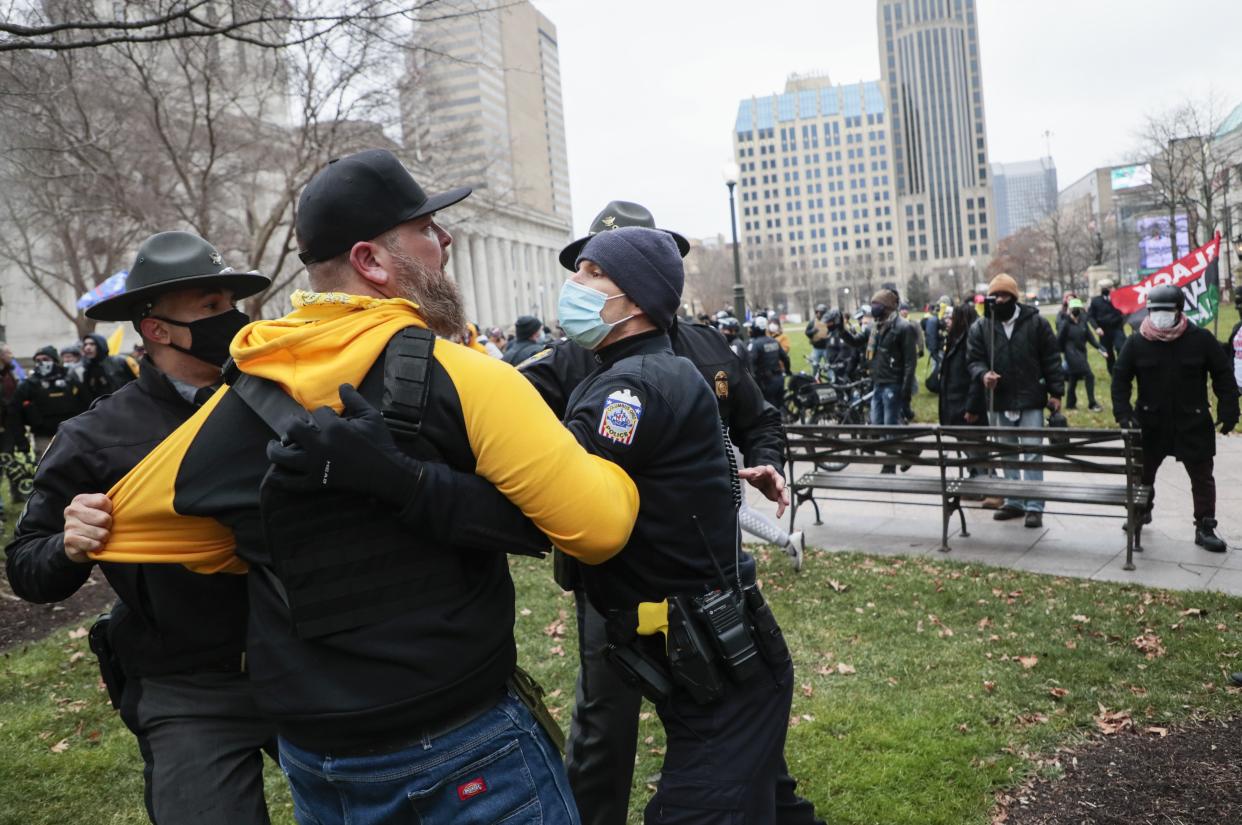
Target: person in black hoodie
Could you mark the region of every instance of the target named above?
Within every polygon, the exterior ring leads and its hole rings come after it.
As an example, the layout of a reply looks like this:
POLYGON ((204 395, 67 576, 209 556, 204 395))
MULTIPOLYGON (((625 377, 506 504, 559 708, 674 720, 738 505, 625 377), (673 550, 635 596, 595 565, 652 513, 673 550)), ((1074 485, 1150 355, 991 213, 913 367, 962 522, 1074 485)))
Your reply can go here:
POLYGON ((1100 294, 1092 298, 1087 311, 1087 320, 1096 330, 1096 335, 1105 351, 1107 368, 1112 375, 1118 354, 1126 339, 1124 332, 1125 316, 1111 303, 1110 296, 1113 285, 1112 280, 1106 279, 1099 283, 1100 294))
MULTIPOLYGON (((972 377, 983 386, 988 401, 989 423, 992 427, 1039 428, 1043 427, 1043 407, 1058 411, 1064 386, 1059 348, 1050 324, 1040 316, 1036 308, 1019 304, 1020 291, 1013 277, 1001 273, 989 283, 986 315, 971 327, 968 337, 968 360, 972 377)), ((1035 499, 1007 499, 994 515, 995 521, 1025 517, 1025 526, 1032 528, 1041 528, 1044 501, 1035 499)), ((1023 436, 1006 439, 1035 447, 1043 443, 1040 437, 1023 436)), ((1042 469, 1021 470, 1026 481, 1043 481, 1042 469)), ((1039 461, 1040 453, 1033 449, 1023 454, 1025 461, 1039 461)), ((1018 469, 1005 469, 1006 478, 1016 480, 1020 475, 1018 469)))
MULTIPOLYGON (((233 307, 233 301, 267 288, 269 279, 256 273, 231 273, 211 244, 186 232, 164 232, 145 240, 130 271, 128 290, 88 309, 88 316, 104 320, 133 320, 149 352, 137 381, 128 382, 83 414, 66 421, 37 468, 33 493, 6 551, 6 569, 13 592, 30 602, 47 603, 68 599, 89 579, 94 564, 85 554, 98 548, 109 531, 111 503, 104 493, 192 414, 215 390, 232 335, 249 319, 233 307)), ((100 564, 102 571, 119 598, 108 619, 92 630, 92 647, 104 650, 100 667, 122 719, 136 736, 144 762, 145 803, 152 822, 245 825, 268 822, 262 779, 262 750, 274 748, 275 728, 254 705, 245 666, 246 584, 245 576, 204 576, 173 565, 100 564)))
POLYGON ((110 354, 107 339, 97 333, 90 333, 83 337, 81 345, 82 360, 81 364, 83 385, 90 399, 97 398, 111 393, 133 380, 137 375, 136 365, 131 365, 130 360, 123 356, 110 354))
MULTIPOLYGON (((1151 486, 1164 459, 1172 455, 1183 464, 1190 479, 1195 521, 1195 543, 1210 552, 1226 552, 1226 543, 1216 535, 1216 488, 1214 479, 1215 431, 1207 395, 1207 381, 1210 376, 1217 399, 1217 425, 1225 436, 1235 428, 1239 419, 1238 391, 1228 358, 1212 334, 1188 321, 1183 311, 1185 298, 1181 288, 1169 285, 1153 288, 1147 295, 1148 314, 1124 345, 1115 367, 1112 392, 1115 419, 1124 427, 1141 429, 1143 466, 1142 482, 1151 486), (1134 380, 1138 383, 1137 404, 1132 404, 1131 391, 1134 380)), ((1150 521, 1154 495, 1153 499, 1142 519, 1144 524, 1150 521)))

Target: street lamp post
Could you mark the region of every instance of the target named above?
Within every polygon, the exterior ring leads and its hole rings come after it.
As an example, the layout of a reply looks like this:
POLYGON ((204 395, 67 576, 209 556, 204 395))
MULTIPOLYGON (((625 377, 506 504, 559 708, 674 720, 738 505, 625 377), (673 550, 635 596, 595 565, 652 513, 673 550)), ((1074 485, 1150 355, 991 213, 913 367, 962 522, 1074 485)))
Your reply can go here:
POLYGON ((738 164, 731 161, 724 166, 723 173, 724 180, 728 189, 733 246, 734 272, 733 299, 735 316, 741 324, 743 337, 746 331, 745 318, 745 293, 741 275, 740 254, 738 239, 734 191, 740 172, 738 164))

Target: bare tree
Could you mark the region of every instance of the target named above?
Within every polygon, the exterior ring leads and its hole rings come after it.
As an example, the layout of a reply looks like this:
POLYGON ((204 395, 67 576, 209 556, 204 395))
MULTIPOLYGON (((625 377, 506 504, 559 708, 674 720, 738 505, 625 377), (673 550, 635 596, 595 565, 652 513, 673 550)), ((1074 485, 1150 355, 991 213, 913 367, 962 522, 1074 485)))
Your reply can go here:
MULTIPOLYGON (((1158 205, 1168 211, 1170 227, 1176 227, 1178 212, 1186 213, 1189 240, 1192 245, 1206 243, 1223 221, 1221 212, 1230 169, 1240 163, 1236 153, 1226 150, 1212 139, 1229 112, 1217 95, 1210 94, 1199 100, 1188 98, 1181 104, 1166 111, 1148 116, 1141 132, 1139 156, 1150 163, 1153 193, 1158 205)), ((1179 250, 1175 230, 1170 230, 1173 260, 1188 250, 1179 250)))
POLYGON ((118 45, 192 41, 229 40, 256 48, 274 50, 328 41, 345 34, 374 32, 378 28, 393 31, 418 20, 443 19, 473 13, 472 9, 443 8, 444 0, 416 0, 407 3, 384 0, 201 0, 146 0, 142 2, 102 3, 55 1, 25 4, 19 9, 11 2, 5 16, 0 18, 0 52, 64 52, 118 45))
MULTIPOLYGON (((283 21, 289 45, 275 51, 224 38, 189 38, 153 43, 129 41, 86 49, 9 55, 0 64, 0 198, 5 218, 0 224, 0 259, 6 260, 84 333, 94 324, 76 311, 75 299, 127 264, 140 238, 163 229, 187 228, 213 242, 234 266, 260 270, 274 278, 270 289, 247 300, 246 310, 255 318, 276 307, 302 276, 292 222, 297 196, 311 176, 330 158, 368 146, 387 146, 400 154, 401 108, 397 93, 409 57, 424 45, 408 36, 402 41, 357 23, 324 36, 310 37, 318 22, 283 21)), ((455 0, 454 9, 479 7, 455 0)))

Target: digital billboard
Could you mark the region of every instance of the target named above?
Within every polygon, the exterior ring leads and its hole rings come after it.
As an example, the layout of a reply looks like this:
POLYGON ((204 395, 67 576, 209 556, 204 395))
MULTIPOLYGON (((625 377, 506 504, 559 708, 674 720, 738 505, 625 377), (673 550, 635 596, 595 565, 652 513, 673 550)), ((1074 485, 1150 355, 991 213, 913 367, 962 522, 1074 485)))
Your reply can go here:
MULTIPOLYGON (((1168 215, 1160 216, 1140 216, 1134 221, 1139 240, 1139 269, 1157 269, 1172 264, 1174 259, 1171 240, 1170 219, 1168 215)), ((1190 247, 1186 214, 1176 214, 1177 247, 1179 256, 1185 254, 1190 247)))
POLYGON ((1111 187, 1113 191, 1128 189, 1151 184, 1152 180, 1150 165, 1145 164, 1122 167, 1118 167, 1111 170, 1111 187))

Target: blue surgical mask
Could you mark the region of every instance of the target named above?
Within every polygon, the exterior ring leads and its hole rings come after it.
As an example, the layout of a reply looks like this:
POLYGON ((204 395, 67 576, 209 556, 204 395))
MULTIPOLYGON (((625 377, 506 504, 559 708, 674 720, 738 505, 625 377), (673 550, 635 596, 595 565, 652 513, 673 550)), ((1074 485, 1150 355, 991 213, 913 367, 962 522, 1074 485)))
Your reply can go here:
POLYGON ((634 316, 630 315, 613 323, 604 322, 600 314, 607 301, 623 296, 621 295, 611 296, 568 279, 562 285, 558 301, 558 319, 568 338, 587 349, 593 349, 619 324, 634 316))

